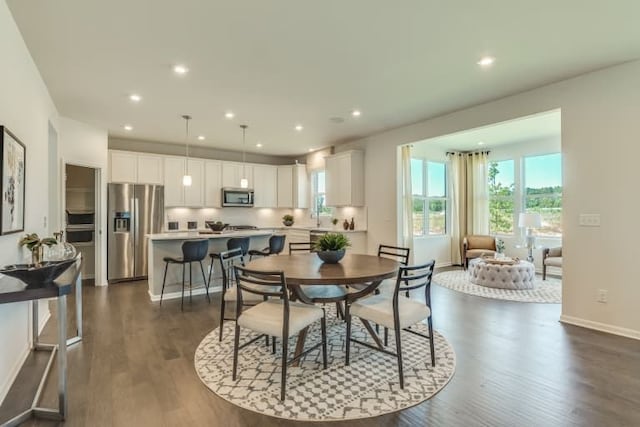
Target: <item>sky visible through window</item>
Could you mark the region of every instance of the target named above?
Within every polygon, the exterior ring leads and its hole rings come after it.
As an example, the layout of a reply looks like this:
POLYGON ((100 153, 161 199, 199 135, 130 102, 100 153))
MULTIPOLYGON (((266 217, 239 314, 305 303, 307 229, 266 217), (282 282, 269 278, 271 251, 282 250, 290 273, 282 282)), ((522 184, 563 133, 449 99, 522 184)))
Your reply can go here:
POLYGON ((527 179, 526 186, 529 188, 537 188, 561 186, 562 184, 562 164, 560 152, 555 154, 545 155, 525 158, 525 170, 527 174, 527 179))

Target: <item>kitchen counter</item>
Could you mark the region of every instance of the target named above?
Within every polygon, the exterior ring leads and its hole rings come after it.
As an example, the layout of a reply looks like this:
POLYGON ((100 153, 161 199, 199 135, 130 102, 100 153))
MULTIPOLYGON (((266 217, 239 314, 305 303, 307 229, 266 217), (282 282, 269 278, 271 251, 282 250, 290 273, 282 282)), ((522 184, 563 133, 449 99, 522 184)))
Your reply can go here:
POLYGON ((282 230, 289 230, 287 229, 310 231, 328 232, 341 233, 365 233, 368 231, 365 229, 345 230, 341 228, 340 229, 336 228, 319 227, 311 226, 297 226, 283 226, 268 228, 263 229, 282 230))
MULTIPOLYGON (((183 232, 179 231, 145 235, 149 239, 148 252, 148 278, 149 294, 151 301, 160 301, 165 267, 164 257, 182 257, 181 245, 184 241, 205 239, 209 241, 208 253, 227 251, 227 240, 236 237, 250 237, 250 249, 262 250, 267 247, 269 238, 273 233, 272 229, 267 230, 246 230, 225 232, 220 234, 201 234, 197 231, 183 232)), ((182 266, 173 264, 167 269, 166 283, 163 300, 175 298, 180 298, 182 285, 182 266)), ((193 295, 205 294, 204 282, 199 263, 191 264, 191 276, 193 280, 193 295)), ((218 262, 213 262, 212 282, 209 289, 210 293, 218 290, 221 283, 219 279, 221 275, 218 262)), ((207 279, 211 265, 211 259, 208 255, 202 262, 207 279)), ((187 267, 186 277, 188 286, 189 271, 187 267)), ((188 293, 188 287, 184 291, 188 293)))

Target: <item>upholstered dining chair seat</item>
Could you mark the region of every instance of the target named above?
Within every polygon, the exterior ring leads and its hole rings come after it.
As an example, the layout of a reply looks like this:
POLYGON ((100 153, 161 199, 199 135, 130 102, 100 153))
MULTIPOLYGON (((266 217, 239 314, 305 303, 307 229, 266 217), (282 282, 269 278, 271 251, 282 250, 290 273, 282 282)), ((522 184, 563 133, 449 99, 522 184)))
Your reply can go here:
MULTIPOLYGON (((243 292, 243 302, 246 303, 252 304, 258 301, 264 301, 264 296, 260 295, 249 292, 243 292)), ((226 290, 224 294, 224 300, 234 302, 232 301, 237 301, 238 296, 237 293, 237 288, 238 287, 234 286, 226 290)), ((275 286, 272 288, 266 289, 263 286, 260 290, 264 292, 277 292, 281 289, 275 286)))
MULTIPOLYGON (((242 312, 237 321, 238 325, 252 330, 259 333, 277 337, 282 339, 283 335, 283 315, 284 305, 282 300, 269 300, 258 304, 242 312)), ((289 336, 296 334, 300 331, 314 322, 324 317, 324 311, 318 306, 294 302, 289 302, 289 336)))
MULTIPOLYGON (((358 300, 351 305, 350 310, 350 314, 376 323, 392 329, 394 328, 394 315, 392 295, 382 294, 381 294, 358 300)), ((398 307, 400 327, 402 329, 417 323, 429 317, 431 312, 428 306, 418 301, 412 300, 403 296, 398 296, 398 307)))

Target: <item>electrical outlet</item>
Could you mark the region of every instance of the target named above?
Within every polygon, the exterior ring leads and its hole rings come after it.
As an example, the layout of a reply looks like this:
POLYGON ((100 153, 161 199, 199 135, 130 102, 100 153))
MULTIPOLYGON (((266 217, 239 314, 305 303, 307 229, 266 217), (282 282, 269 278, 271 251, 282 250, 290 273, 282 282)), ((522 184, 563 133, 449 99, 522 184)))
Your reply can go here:
POLYGON ((600 214, 580 214, 579 217, 579 225, 581 226, 592 227, 600 227, 600 214))
POLYGON ((597 301, 600 303, 607 303, 608 301, 608 291, 605 289, 599 289, 598 292, 598 296, 597 301))

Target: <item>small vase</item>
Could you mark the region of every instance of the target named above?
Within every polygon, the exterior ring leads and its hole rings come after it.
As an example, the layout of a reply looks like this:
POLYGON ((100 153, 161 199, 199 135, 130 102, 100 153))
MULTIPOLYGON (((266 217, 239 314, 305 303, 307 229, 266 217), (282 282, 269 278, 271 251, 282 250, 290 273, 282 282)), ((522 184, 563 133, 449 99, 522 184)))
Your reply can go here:
POLYGON ((343 228, 344 230, 348 230, 350 225, 348 220, 346 218, 343 223, 343 228))
POLYGON ((43 246, 38 246, 31 251, 32 259, 32 264, 36 265, 40 265, 43 259, 43 246))

